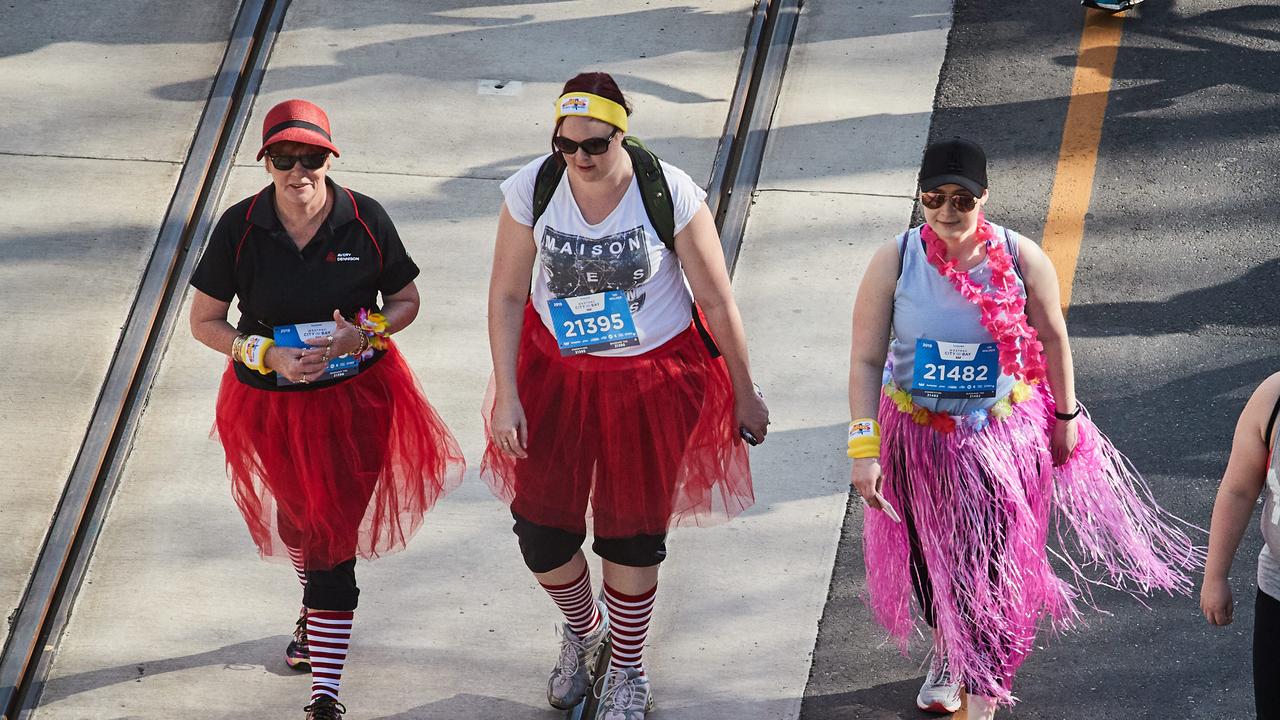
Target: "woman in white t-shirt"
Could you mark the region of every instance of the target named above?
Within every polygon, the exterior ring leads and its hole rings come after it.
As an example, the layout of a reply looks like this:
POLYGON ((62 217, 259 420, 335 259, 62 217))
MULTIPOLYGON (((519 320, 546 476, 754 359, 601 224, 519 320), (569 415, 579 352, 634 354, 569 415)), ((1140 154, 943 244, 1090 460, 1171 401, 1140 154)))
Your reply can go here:
POLYGON ((674 253, 663 241, 646 208, 632 153, 624 139, 629 111, 615 81, 605 73, 584 73, 568 81, 558 102, 552 154, 534 160, 505 181, 489 295, 489 327, 495 382, 485 413, 490 438, 481 473, 496 494, 510 503, 523 559, 566 617, 560 657, 548 683, 548 701, 557 708, 573 707, 595 683, 602 716, 641 719, 653 702, 641 657, 669 526, 680 523, 704 525, 738 515, 754 502, 745 442, 764 440, 769 412, 752 384, 744 333, 705 194, 685 172, 660 163, 674 222, 674 253), (583 551, 589 504, 596 552, 603 560, 603 602, 595 602, 583 551), (590 665, 606 634, 613 643, 609 672, 591 678, 590 665), (539 177, 548 178, 544 165, 560 174, 542 182, 554 191, 539 213, 535 208, 539 177), (696 297, 709 333, 694 325, 696 297))

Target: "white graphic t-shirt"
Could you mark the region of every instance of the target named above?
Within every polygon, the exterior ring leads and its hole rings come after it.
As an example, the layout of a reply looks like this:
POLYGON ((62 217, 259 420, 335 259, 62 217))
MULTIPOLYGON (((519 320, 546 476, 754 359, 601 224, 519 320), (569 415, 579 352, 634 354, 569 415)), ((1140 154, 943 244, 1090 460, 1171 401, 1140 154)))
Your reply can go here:
MULTIPOLYGON (((532 227, 538 250, 531 299, 548 331, 553 327, 547 301, 614 290, 626 291, 640 344, 623 348, 590 353, 603 356, 638 355, 660 346, 686 329, 691 321, 692 294, 674 253, 668 250, 652 225, 645 210, 638 182, 634 180, 614 211, 597 225, 588 224, 573 197, 567 170, 542 216, 533 224, 532 203, 537 172, 547 156, 533 160, 501 184, 507 210, 517 222, 532 227)), ((662 161, 662 167, 673 201, 676 234, 683 230, 701 206, 707 194, 683 171, 662 161)))

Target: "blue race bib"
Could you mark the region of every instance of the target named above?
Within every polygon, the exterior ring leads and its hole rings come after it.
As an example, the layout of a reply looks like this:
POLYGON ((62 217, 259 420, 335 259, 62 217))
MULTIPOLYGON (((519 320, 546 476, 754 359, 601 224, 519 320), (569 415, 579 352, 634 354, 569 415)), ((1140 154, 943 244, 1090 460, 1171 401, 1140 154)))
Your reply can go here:
MULTIPOLYGON (((337 324, 333 321, 277 326, 273 328, 273 340, 276 346, 289 348, 312 349, 305 341, 325 338, 335 331, 337 324)), ((352 376, 359 372, 359 358, 354 356, 335 357, 330 360, 320 375, 307 380, 314 382, 352 376)), ((283 386, 296 384, 277 372, 277 385, 283 386)))
POLYGON ((639 341, 630 307, 625 292, 616 290, 568 298, 551 299, 548 304, 554 331, 562 356, 568 356, 638 345, 639 341))
POLYGON ((995 396, 997 381, 1000 373, 998 350, 995 342, 981 343, 954 343, 922 338, 916 341, 911 395, 928 398, 986 398, 995 396))

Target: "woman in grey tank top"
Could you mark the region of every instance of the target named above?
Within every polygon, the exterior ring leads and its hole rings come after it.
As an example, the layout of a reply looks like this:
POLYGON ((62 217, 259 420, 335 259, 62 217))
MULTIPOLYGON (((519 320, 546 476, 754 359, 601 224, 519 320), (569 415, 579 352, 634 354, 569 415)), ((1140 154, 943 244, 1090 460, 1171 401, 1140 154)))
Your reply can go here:
POLYGON ((1247 402, 1237 422, 1230 458, 1214 505, 1211 525, 1209 551, 1201 593, 1201 606, 1207 620, 1217 626, 1230 625, 1233 620, 1233 599, 1228 577, 1232 562, 1259 498, 1265 491, 1265 500, 1260 524, 1265 543, 1258 559, 1253 656, 1254 691, 1258 719, 1280 718, 1280 634, 1280 507, 1277 503, 1280 487, 1277 473, 1280 468, 1280 447, 1276 417, 1280 410, 1280 373, 1275 373, 1262 383, 1247 402))
POLYGON ((1203 557, 1169 515, 1153 504, 1146 484, 1122 455, 1102 436, 1076 401, 1071 356, 1055 269, 1036 244, 988 222, 981 212, 988 196, 985 154, 976 144, 956 137, 927 147, 920 176, 920 199, 926 222, 884 245, 874 256, 859 287, 854 313, 850 382, 852 483, 865 501, 864 544, 868 591, 875 617, 905 648, 916 627, 913 596, 923 620, 933 629, 933 659, 916 705, 933 712, 953 712, 959 707, 961 686, 969 692, 969 719, 991 719, 998 704, 1013 704, 1012 677, 1033 646, 1039 619, 1048 614, 1058 628, 1071 627, 1091 598, 1083 568, 1099 568, 1108 584, 1144 594, 1156 590, 1191 592, 1189 572, 1203 557), (1068 559, 1072 575, 1060 580, 1048 562, 1046 543, 1052 511, 1058 537, 1071 537, 1070 548, 1057 549, 1068 559))

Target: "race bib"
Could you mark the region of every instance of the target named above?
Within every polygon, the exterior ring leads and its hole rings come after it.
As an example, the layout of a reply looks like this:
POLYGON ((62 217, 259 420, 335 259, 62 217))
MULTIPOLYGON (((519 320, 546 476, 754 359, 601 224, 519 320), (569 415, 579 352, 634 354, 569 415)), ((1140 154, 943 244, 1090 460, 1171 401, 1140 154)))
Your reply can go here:
MULTIPOLYGON (((333 321, 277 326, 273 328, 273 339, 276 347, 310 349, 305 340, 324 339, 335 331, 337 324, 333 321)), ((352 376, 359 372, 359 358, 353 356, 332 358, 321 374, 307 380, 314 382, 352 376)), ((277 385, 283 386, 296 384, 277 372, 277 385)))
POLYGON ((639 341, 630 307, 624 291, 612 290, 606 292, 574 297, 551 299, 548 304, 555 335, 562 355, 568 356, 638 345, 639 341))
POLYGON ((922 338, 916 341, 911 395, 928 398, 963 398, 967 399, 994 397, 999 373, 999 359, 997 346, 994 342, 984 343, 954 343, 922 338))

